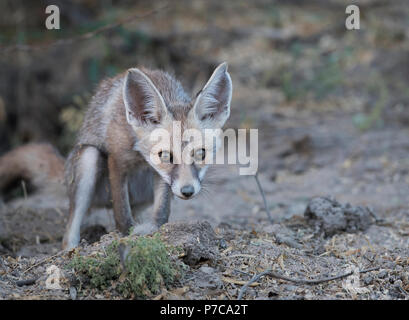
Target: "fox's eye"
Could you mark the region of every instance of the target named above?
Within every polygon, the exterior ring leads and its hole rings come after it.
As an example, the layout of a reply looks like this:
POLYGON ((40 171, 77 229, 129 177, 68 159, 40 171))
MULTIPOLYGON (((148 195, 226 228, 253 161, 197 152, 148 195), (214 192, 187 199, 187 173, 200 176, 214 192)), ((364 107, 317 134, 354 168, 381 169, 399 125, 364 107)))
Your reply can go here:
POLYGON ((164 163, 172 163, 173 161, 173 156, 171 152, 167 151, 160 151, 158 154, 158 155, 160 158, 163 164, 164 163))
POLYGON ((196 161, 203 161, 205 159, 206 153, 205 149, 201 148, 203 149, 198 149, 195 151, 193 156, 196 161))

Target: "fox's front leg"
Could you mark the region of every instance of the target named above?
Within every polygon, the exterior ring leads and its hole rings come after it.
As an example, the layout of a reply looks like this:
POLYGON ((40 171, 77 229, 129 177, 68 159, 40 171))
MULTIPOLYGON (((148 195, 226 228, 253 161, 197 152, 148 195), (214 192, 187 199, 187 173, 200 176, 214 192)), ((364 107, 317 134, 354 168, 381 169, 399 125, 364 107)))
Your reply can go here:
POLYGON ((126 172, 125 168, 120 165, 115 159, 112 155, 108 156, 108 160, 109 178, 111 189, 113 204, 114 217, 117 229, 124 235, 128 235, 129 232, 134 223, 131 212, 129 197, 128 184, 126 172))
POLYGON ((168 222, 170 211, 171 190, 169 185, 160 177, 155 173, 154 180, 154 203, 153 210, 154 210, 153 214, 154 222, 158 228, 159 227, 168 222))

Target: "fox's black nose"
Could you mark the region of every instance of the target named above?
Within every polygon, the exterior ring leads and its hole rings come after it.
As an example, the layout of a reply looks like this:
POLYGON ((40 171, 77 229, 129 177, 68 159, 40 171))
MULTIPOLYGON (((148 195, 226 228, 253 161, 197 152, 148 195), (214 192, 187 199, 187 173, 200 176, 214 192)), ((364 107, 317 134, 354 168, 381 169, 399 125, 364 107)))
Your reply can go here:
POLYGON ((194 187, 191 185, 186 185, 181 188, 181 192, 183 195, 184 196, 188 198, 192 196, 194 193, 194 187))

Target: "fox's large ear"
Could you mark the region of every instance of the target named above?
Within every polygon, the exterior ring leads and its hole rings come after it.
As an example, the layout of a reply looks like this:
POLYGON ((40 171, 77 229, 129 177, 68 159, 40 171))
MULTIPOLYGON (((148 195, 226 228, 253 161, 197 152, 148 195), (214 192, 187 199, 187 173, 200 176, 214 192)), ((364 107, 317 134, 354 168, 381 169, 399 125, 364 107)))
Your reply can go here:
POLYGON ((230 114, 230 106, 232 95, 232 82, 229 74, 227 71, 227 63, 225 62, 217 67, 208 81, 196 99, 193 109, 198 120, 202 123, 203 127, 210 128, 221 128, 227 120, 230 114))
POLYGON ((146 74, 136 68, 128 69, 128 71, 124 81, 123 90, 123 99, 126 109, 126 117, 129 124, 138 126, 152 124, 156 124, 161 122, 162 118, 166 113, 166 106, 163 98, 153 83, 146 74))

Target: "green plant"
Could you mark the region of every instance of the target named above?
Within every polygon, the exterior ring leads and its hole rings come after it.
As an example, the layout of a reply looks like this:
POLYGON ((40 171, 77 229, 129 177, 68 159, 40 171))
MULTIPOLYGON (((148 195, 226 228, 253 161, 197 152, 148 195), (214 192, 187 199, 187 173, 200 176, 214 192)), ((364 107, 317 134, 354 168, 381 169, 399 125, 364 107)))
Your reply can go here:
POLYGON ((97 252, 90 256, 84 256, 78 255, 74 256, 67 266, 68 268, 73 269, 78 273, 84 275, 88 278, 91 287, 101 289, 105 289, 110 285, 110 281, 118 278, 121 272, 120 267, 120 261, 118 253, 118 242, 114 241, 106 248, 105 252, 97 252))
POLYGON ((125 260, 125 265, 126 275, 120 287, 121 292, 127 296, 134 294, 138 296, 143 296, 160 291, 162 285, 167 285, 173 281, 178 273, 177 269, 169 257, 167 249, 164 243, 157 236, 153 238, 141 237, 136 240, 126 243, 130 248, 129 252, 125 260))
POLYGON ((145 297, 158 292, 163 285, 167 286, 172 282, 179 273, 179 269, 176 264, 171 258, 169 254, 169 248, 160 239, 158 235, 151 237, 140 237, 136 239, 128 239, 121 242, 127 249, 127 253, 122 262, 119 253, 119 242, 115 241, 110 244, 103 253, 98 252, 90 256, 84 256, 78 255, 74 257, 67 266, 88 279, 91 287, 99 289, 105 289, 114 285, 117 291, 126 297, 145 297))

